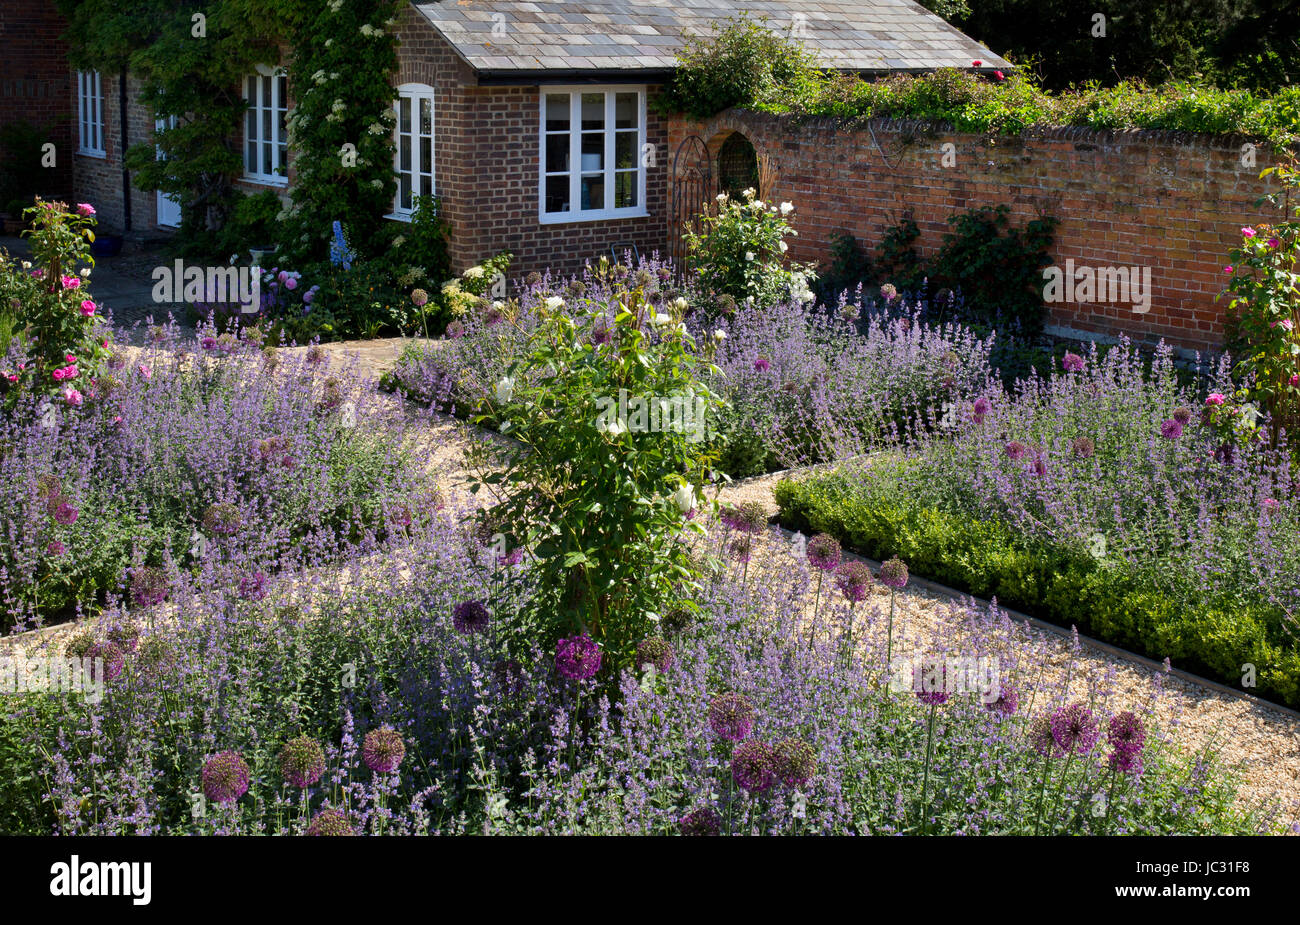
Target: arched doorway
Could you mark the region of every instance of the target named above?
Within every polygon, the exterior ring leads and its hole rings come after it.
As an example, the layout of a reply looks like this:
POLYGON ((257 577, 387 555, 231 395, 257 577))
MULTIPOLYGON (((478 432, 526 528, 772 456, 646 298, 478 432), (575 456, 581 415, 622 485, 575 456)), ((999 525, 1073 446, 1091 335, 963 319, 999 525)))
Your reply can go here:
POLYGON ((686 250, 682 235, 688 229, 698 234, 702 229, 701 215, 709 211, 714 196, 709 151, 703 140, 698 135, 691 135, 680 144, 674 156, 671 193, 672 225, 669 230, 670 258, 678 275, 683 272, 686 258, 686 250))
POLYGON ((734 132, 723 141, 717 155, 719 190, 735 197, 740 196, 746 188, 753 188, 761 196, 759 163, 756 150, 751 142, 742 133, 734 132))

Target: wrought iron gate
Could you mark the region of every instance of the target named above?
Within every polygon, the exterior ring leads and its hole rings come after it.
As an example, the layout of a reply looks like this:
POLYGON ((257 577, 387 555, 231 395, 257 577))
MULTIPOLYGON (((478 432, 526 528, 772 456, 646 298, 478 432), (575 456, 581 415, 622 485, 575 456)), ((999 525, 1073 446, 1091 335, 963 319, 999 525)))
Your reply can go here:
POLYGON ((687 254, 683 235, 688 229, 696 233, 702 231, 701 214, 708 212, 713 206, 713 176, 711 160, 706 144, 698 135, 691 135, 680 144, 674 156, 673 164, 669 240, 669 254, 679 278, 684 272, 687 254))

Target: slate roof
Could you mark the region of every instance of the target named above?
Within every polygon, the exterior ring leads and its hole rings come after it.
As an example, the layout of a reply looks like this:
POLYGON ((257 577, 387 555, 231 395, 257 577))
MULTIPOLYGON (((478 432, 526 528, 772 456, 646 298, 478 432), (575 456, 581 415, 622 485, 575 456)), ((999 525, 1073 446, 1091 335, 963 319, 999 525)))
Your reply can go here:
POLYGON ((708 35, 712 24, 746 12, 753 18, 766 17, 768 28, 793 32, 825 67, 861 71, 928 70, 940 67, 970 68, 979 59, 984 69, 1009 68, 1010 64, 911 0, 701 0, 439 0, 413 4, 481 76, 523 76, 529 72, 560 72, 593 75, 609 71, 666 72, 674 67, 684 31, 708 35))

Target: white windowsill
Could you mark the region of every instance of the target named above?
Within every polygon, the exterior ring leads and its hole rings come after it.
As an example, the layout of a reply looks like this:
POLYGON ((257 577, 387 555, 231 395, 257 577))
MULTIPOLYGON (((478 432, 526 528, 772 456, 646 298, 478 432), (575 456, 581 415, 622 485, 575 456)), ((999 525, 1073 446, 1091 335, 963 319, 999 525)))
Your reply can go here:
POLYGON ((539 217, 540 223, 546 225, 579 223, 597 221, 610 221, 628 219, 649 218, 649 212, 643 209, 608 210, 579 212, 541 213, 539 217))
POLYGON ((286 187, 288 184, 288 177, 270 177, 245 174, 242 178, 243 181, 252 184, 273 187, 286 187))
POLYGON ((383 216, 385 219, 410 223, 412 220, 413 215, 404 213, 390 213, 383 216))
POLYGON ((99 159, 107 159, 106 150, 101 150, 79 149, 75 152, 78 156, 89 157, 99 159))

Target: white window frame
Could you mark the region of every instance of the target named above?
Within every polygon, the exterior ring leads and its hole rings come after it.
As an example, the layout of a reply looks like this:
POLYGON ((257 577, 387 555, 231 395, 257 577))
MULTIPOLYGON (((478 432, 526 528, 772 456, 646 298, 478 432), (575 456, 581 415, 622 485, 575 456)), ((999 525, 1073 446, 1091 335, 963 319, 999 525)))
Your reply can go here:
POLYGON ((244 165, 244 180, 261 185, 274 186, 287 186, 288 179, 287 127, 285 121, 287 117, 287 78, 285 69, 258 65, 254 74, 247 75, 243 81, 242 94, 247 106, 243 128, 242 157, 244 165), (263 93, 266 80, 270 80, 271 100, 271 132, 272 160, 270 173, 262 170, 264 147, 268 140, 262 136, 266 108, 263 93), (251 140, 255 145, 256 162, 250 166, 248 148, 251 140), (249 81, 255 81, 256 99, 249 99, 249 81), (255 131, 250 134, 250 114, 255 131))
POLYGON ((104 124, 102 79, 99 71, 78 71, 77 76, 78 137, 78 154, 91 157, 106 158, 106 150, 104 134, 104 124))
POLYGON ((393 207, 387 218, 410 222, 414 216, 417 198, 426 194, 420 192, 420 180, 427 176, 429 183, 429 196, 437 196, 436 175, 436 123, 437 116, 434 87, 421 83, 407 83, 399 86, 393 106, 394 120, 393 136, 394 142, 394 174, 397 179, 397 188, 394 194, 393 207), (410 140, 411 154, 412 203, 410 209, 401 206, 401 153, 404 134, 410 140), (422 162, 420 141, 425 137, 419 126, 420 104, 428 100, 431 121, 429 134, 429 161, 427 165, 422 162), (403 100, 409 100, 411 107, 411 133, 402 133, 400 105, 403 100))
POLYGON ((558 224, 645 217, 649 215, 646 205, 647 169, 641 156, 646 144, 647 124, 646 86, 642 85, 616 85, 560 86, 543 85, 539 87, 538 170, 538 214, 540 224, 558 224), (615 144, 616 132, 614 117, 616 93, 633 93, 637 94, 637 140, 636 144, 637 206, 581 210, 573 207, 581 202, 581 140, 581 96, 585 93, 604 93, 606 97, 604 126, 605 142, 602 173, 605 177, 606 202, 613 203, 615 193, 615 144), (546 102, 549 95, 566 93, 570 95, 570 121, 567 133, 570 137, 569 171, 548 172, 546 162, 547 136, 564 133, 546 131, 546 102), (569 212, 546 212, 546 189, 548 176, 566 176, 570 177, 569 212))

